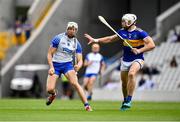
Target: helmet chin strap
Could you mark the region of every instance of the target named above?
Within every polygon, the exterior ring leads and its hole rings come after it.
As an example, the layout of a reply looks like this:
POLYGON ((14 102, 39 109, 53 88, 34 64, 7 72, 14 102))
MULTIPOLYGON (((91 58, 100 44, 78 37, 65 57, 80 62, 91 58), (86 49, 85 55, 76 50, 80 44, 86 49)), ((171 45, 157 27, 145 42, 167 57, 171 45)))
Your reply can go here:
POLYGON ((75 37, 75 35, 71 36, 67 35, 70 39, 71 38, 75 37))
POLYGON ((67 34, 67 30, 65 34, 69 37, 67 38, 71 38, 76 37, 76 34, 72 36, 70 36, 67 34))
POLYGON ((132 27, 133 24, 134 26, 136 21, 134 21, 130 26, 126 27, 123 28, 126 30, 127 30, 132 27))

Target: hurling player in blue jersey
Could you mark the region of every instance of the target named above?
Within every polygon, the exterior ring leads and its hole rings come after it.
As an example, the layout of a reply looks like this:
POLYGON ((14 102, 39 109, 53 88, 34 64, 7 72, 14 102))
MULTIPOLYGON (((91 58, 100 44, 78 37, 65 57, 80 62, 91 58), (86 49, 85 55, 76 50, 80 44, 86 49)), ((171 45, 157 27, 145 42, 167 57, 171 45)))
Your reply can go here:
MULTIPOLYGON (((122 39, 125 40, 132 46, 132 50, 124 41, 123 44, 123 51, 124 51, 121 63, 121 75, 122 85, 122 89, 124 100, 120 109, 121 110, 125 110, 131 107, 131 101, 135 88, 136 81, 135 80, 136 75, 139 70, 143 67, 144 61, 143 53, 151 50, 156 47, 151 37, 143 30, 137 27, 136 26, 136 22, 137 18, 136 15, 132 14, 125 14, 124 16, 123 14, 121 25, 122 23, 122 29, 120 29, 117 31, 119 35, 120 35, 124 38, 122 39)), ((120 38, 116 35, 108 36, 96 39, 92 38, 90 35, 86 34, 85 33, 85 37, 89 40, 89 44, 95 42, 103 43, 107 43, 119 40, 120 38)))
POLYGON ((76 74, 82 66, 83 63, 82 58, 82 49, 80 44, 76 37, 76 34, 78 30, 78 26, 77 23, 73 22, 69 22, 67 25, 66 32, 56 35, 51 41, 47 56, 48 62, 48 63, 50 67, 48 74, 49 74, 47 80, 47 92, 50 94, 48 98, 47 97, 46 105, 50 105, 53 101, 55 98, 57 94, 57 92, 55 89, 56 82, 59 77, 63 73, 66 77, 75 88, 77 91, 84 105, 86 111, 92 111, 92 110, 88 102, 83 90, 81 86, 79 85, 77 76, 76 74), (75 55, 77 59, 77 63, 73 66, 73 56, 75 55))

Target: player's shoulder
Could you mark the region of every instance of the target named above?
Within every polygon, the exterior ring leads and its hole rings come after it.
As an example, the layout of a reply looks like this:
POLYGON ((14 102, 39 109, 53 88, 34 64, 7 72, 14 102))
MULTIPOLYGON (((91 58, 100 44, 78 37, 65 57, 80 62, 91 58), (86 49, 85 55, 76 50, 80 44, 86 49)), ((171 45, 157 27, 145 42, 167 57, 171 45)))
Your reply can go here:
POLYGON ((88 56, 93 56, 93 53, 91 52, 86 55, 88 56))
POLYGON ((87 53, 86 56, 87 59, 91 59, 93 56, 91 52, 89 53, 87 53))
POLYGON ((54 36, 51 40, 53 42, 59 43, 61 38, 60 39, 60 34, 58 34, 54 36))
POLYGON ((122 32, 127 31, 123 28, 121 28, 117 31, 120 32, 122 32))
POLYGON ((95 55, 99 58, 103 58, 102 54, 98 53, 95 55))
POLYGON ((145 35, 143 34, 148 35, 148 33, 144 30, 140 28, 136 28, 136 31, 141 35, 145 35))
POLYGON ((142 33, 148 33, 146 31, 138 27, 136 29, 137 32, 142 33))
POLYGON ((60 41, 61 40, 64 35, 65 37, 65 33, 61 33, 56 35, 53 37, 53 40, 59 40, 60 41))
POLYGON ((75 36, 74 40, 75 38, 75 42, 76 40, 79 45, 80 43, 80 42, 75 36))
POLYGON ((144 30, 138 27, 137 26, 136 31, 143 32, 144 30))
POLYGON ((103 57, 101 53, 98 53, 99 56, 103 57))
POLYGON ((74 40, 77 46, 77 48, 81 48, 82 50, 82 47, 80 41, 76 38, 74 38, 74 40))
POLYGON ((140 28, 136 28, 136 30, 140 37, 143 39, 148 36, 149 36, 147 32, 140 28))
POLYGON ((57 34, 56 36, 61 39, 62 37, 66 36, 65 32, 63 33, 57 34))

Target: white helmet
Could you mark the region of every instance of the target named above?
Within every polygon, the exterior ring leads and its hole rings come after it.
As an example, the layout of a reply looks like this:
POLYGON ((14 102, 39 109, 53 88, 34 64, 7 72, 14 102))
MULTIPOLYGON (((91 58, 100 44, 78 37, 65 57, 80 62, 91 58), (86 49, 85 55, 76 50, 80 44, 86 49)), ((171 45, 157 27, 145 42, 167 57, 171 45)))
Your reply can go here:
POLYGON ((78 31, 78 24, 75 22, 68 22, 66 30, 67 29, 70 27, 73 27, 77 29, 78 31))
POLYGON ((138 17, 134 14, 125 14, 124 16, 123 14, 122 21, 123 19, 126 23, 127 21, 127 26, 130 26, 136 22, 137 18, 138 17))

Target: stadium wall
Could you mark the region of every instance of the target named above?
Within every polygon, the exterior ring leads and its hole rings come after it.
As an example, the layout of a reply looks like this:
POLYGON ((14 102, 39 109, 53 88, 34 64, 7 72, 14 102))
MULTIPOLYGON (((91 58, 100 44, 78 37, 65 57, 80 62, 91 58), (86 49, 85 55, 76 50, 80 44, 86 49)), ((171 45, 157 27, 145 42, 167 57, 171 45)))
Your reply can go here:
POLYGON ((174 29, 175 26, 180 24, 180 2, 178 2, 178 3, 171 7, 167 10, 161 14, 161 15, 156 18, 156 31, 158 38, 159 36, 158 41, 166 41, 167 35, 169 31, 169 30, 174 29))
POLYGON ((14 5, 15 1, 13 0, 0 0, 0 31, 4 31, 8 29, 8 28, 14 24, 13 22, 14 20, 14 15, 15 3, 14 5))
MULTIPOLYGON (((167 102, 174 101, 179 102, 180 100, 180 91, 162 91, 148 90, 138 91, 136 90, 134 94, 132 99, 135 101, 150 101, 163 102, 167 102)), ((94 99, 92 100, 101 100, 114 101, 118 101, 123 100, 123 95, 121 90, 119 89, 108 90, 106 89, 94 89, 92 98, 94 99)))

